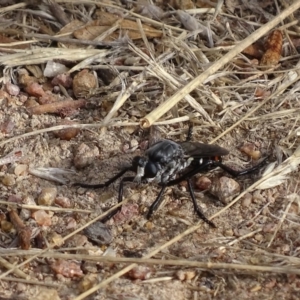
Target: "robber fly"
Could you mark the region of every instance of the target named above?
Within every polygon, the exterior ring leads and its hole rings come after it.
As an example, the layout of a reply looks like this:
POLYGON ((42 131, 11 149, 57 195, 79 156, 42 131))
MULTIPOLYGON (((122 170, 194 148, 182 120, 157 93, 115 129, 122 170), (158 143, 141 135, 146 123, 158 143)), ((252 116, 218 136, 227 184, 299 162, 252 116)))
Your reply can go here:
MULTIPOLYGON (((125 168, 106 182, 102 184, 95 184, 95 185, 80 183, 76 183, 73 185, 89 188, 103 188, 108 186, 129 171, 136 173, 136 176, 122 177, 119 187, 118 202, 122 202, 123 194, 123 187, 125 182, 149 183, 154 182, 162 187, 156 199, 151 205, 147 214, 147 218, 150 218, 153 213, 159 206, 162 201, 164 192, 167 187, 175 185, 185 180, 188 182, 188 189, 194 206, 194 210, 200 218, 212 227, 216 227, 214 223, 207 219, 200 209, 196 201, 194 191, 191 182, 191 178, 197 174, 203 172, 219 167, 234 177, 250 173, 262 167, 266 159, 255 166, 251 168, 239 171, 234 170, 222 163, 222 156, 229 154, 229 151, 219 146, 187 141, 183 142, 175 142, 171 140, 164 139, 155 143, 145 152, 143 156, 138 156, 134 157, 130 166, 125 168)), ((107 216, 104 221, 108 220, 122 208, 120 207, 107 216)))

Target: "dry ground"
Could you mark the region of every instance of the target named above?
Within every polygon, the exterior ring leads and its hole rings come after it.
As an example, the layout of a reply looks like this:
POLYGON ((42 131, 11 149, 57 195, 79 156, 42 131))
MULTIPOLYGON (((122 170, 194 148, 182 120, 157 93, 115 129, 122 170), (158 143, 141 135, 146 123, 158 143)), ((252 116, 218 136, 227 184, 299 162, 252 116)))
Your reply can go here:
MULTIPOLYGON (((207 2, 172 1, 167 4, 157 0, 154 4, 164 13, 157 20, 149 15, 149 6, 133 1, 61 1, 40 4, 0 1, 2 85, 0 104, 0 189, 1 219, 0 242, 0 299, 232 299, 300 299, 299 258, 299 149, 299 87, 298 61, 299 29, 298 25, 300 1, 271 1, 262 5, 243 1, 207 2), (127 184, 124 190, 125 201, 121 213, 107 222, 100 232, 102 240, 97 244, 83 228, 102 218, 102 214, 117 203, 118 181, 105 189, 89 189, 72 186, 72 182, 101 183, 115 174, 135 156, 141 153, 157 132, 160 137, 179 141, 185 139, 190 118, 194 124, 193 141, 213 142, 231 151, 223 163, 236 169, 243 169, 258 163, 239 150, 241 146, 252 145, 261 156, 269 156, 266 172, 261 171, 235 179, 241 185, 241 193, 226 207, 209 193, 196 190, 197 200, 205 215, 212 218, 217 228, 211 228, 196 216, 184 184, 167 190, 163 203, 150 221, 144 217, 160 189, 154 185, 127 184), (116 20, 94 37, 86 37, 74 45, 74 35, 57 35, 63 26, 80 19, 82 27, 100 11, 124 17, 134 22, 135 28, 116 20), (53 79, 42 76, 45 65, 50 59, 68 66, 72 79, 82 69, 89 69, 98 86, 76 83, 67 88, 49 83, 53 79), (85 106, 78 109, 67 107, 51 110, 43 105, 41 93, 32 88, 32 81, 20 82, 25 69, 52 98, 57 94, 74 99, 86 99, 85 106), (266 66, 260 63, 264 42, 276 27, 283 33, 282 51, 278 39, 271 50, 281 50, 281 60, 266 66), (58 138, 54 131, 63 119, 74 120, 81 131, 69 140, 58 138), (50 187, 56 189, 55 201, 47 208, 38 205, 40 193, 50 187), (32 238, 30 249, 22 244, 21 232, 23 228, 39 230, 38 238, 32 238), (56 172, 54 178, 64 178, 62 184, 42 178, 48 175, 51 167, 75 172, 64 176, 56 172), (148 122, 158 125, 155 133, 138 129, 148 122), (35 115, 29 100, 37 101, 43 113, 35 115), (195 18, 188 26, 182 13, 182 9, 195 18), (21 216, 21 226, 12 220, 12 210, 21 216), (38 210, 47 211, 46 216, 39 221, 34 213, 38 210), (16 152, 23 156, 15 161, 5 156, 16 152), (22 91, 15 95, 12 91, 18 85, 22 91), (80 53, 71 52, 69 42, 80 53), (286 7, 290 10, 279 23, 286 7), (112 38, 107 38, 112 32, 117 34, 112 38), (56 56, 53 49, 62 51, 56 56), (46 168, 37 174, 38 168, 46 168), (65 14, 59 15, 61 7, 65 14)), ((220 169, 205 174, 216 183, 226 173, 220 169)))

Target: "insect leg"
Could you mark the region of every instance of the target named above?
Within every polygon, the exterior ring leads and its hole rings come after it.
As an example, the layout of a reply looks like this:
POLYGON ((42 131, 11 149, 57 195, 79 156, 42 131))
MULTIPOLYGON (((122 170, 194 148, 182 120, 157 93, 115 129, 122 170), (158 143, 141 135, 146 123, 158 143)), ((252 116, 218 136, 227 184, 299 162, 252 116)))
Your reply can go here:
POLYGON ((193 123, 191 122, 190 121, 188 131, 186 139, 186 143, 187 142, 191 141, 193 133, 193 123))
POLYGON ((149 209, 146 217, 147 217, 148 220, 152 215, 154 211, 158 208, 162 201, 163 197, 162 197, 164 192, 166 188, 165 184, 164 186, 162 186, 161 190, 158 195, 156 199, 152 204, 149 209))
POLYGON ((190 192, 190 196, 191 196, 194 208, 194 210, 201 219, 212 227, 215 228, 216 228, 216 225, 212 222, 206 218, 202 211, 200 209, 196 201, 194 191, 191 184, 190 179, 189 177, 187 180, 189 192, 190 192))
POLYGON ((77 183, 73 183, 73 186, 78 186, 86 188, 101 188, 108 187, 108 186, 119 178, 126 173, 126 172, 131 170, 131 167, 121 170, 118 174, 117 174, 106 182, 102 184, 95 184, 77 183))
POLYGON ((215 161, 212 165, 217 167, 217 166, 221 168, 234 177, 236 177, 247 174, 251 173, 261 168, 266 162, 268 158, 269 157, 265 157, 263 160, 256 165, 250 168, 238 171, 231 168, 225 165, 220 162, 215 161))
MULTIPOLYGON (((123 192, 124 182, 133 182, 133 181, 135 177, 124 177, 120 182, 118 196, 118 203, 122 202, 123 198, 123 192)), ((109 220, 111 218, 117 213, 120 211, 121 211, 122 206, 120 206, 104 217, 101 221, 101 222, 105 222, 109 220)))

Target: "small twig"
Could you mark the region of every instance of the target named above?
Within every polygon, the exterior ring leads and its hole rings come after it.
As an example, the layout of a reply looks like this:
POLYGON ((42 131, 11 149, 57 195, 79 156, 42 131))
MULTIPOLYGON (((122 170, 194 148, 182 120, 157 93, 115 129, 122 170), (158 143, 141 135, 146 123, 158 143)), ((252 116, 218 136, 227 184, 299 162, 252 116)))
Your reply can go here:
MULTIPOLYGON (((96 41, 84 40, 57 36, 53 36, 45 34, 29 33, 25 33, 27 34, 21 34, 21 36, 26 37, 32 37, 37 39, 42 40, 54 41, 62 43, 68 43, 81 45, 85 45, 101 47, 117 47, 122 45, 126 43, 122 42, 114 41, 110 42, 96 41)), ((4 45, 3 47, 11 45, 11 43, 4 45)), ((37 43, 37 40, 33 40, 35 41, 30 41, 31 43, 33 42, 37 43)))
POLYGON ((6 269, 10 270, 15 269, 12 272, 17 276, 21 278, 27 279, 28 275, 24 273, 24 272, 17 268, 14 267, 16 266, 12 264, 5 260, 4 258, 0 257, 0 265, 6 268, 6 269))
POLYGON ((15 162, 20 160, 23 156, 24 155, 22 150, 20 149, 16 149, 14 150, 5 156, 0 158, 0 166, 11 163, 15 162))
POLYGON ((28 108, 28 111, 32 114, 38 115, 46 113, 60 113, 65 110, 66 111, 74 110, 85 106, 86 104, 86 100, 81 99, 76 101, 72 100, 67 100, 54 102, 46 104, 34 106, 30 108, 28 108))
POLYGON ((1 200, 0 199, 0 204, 2 204, 16 207, 17 208, 22 208, 36 210, 40 209, 41 210, 49 211, 66 212, 72 212, 85 213, 89 214, 94 211, 90 210, 87 210, 71 208, 64 208, 58 207, 37 205, 21 204, 13 202, 9 202, 1 200))
MULTIPOLYGON (((62 284, 51 283, 43 281, 31 280, 22 279, 18 278, 10 277, 6 277, 1 279, 1 280, 15 282, 19 282, 27 284, 38 285, 49 287, 52 287, 57 288, 62 287, 62 284)), ((3 297, 2 299, 4 299, 3 297)))
POLYGON ((227 244, 230 246, 231 246, 238 242, 242 241, 243 240, 256 234, 257 233, 262 231, 262 228, 260 228, 256 230, 248 233, 244 235, 239 237, 240 238, 235 239, 227 244))
POLYGON ((16 210, 12 209, 9 213, 10 220, 16 229, 18 234, 19 242, 21 249, 26 250, 28 250, 30 247, 30 242, 32 234, 32 231, 30 227, 24 224, 23 220, 20 218, 16 210))
POLYGON ((70 21, 69 21, 68 17, 60 5, 58 5, 55 1, 51 0, 48 0, 48 6, 53 15, 63 26, 67 25, 70 21))

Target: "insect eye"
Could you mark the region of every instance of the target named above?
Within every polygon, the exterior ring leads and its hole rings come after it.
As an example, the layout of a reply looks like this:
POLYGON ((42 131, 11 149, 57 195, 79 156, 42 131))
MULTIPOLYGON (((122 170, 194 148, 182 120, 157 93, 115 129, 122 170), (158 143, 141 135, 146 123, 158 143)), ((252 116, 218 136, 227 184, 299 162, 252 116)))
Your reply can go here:
POLYGON ((156 176, 158 171, 157 167, 154 163, 150 162, 148 162, 145 167, 145 177, 152 178, 156 176))

